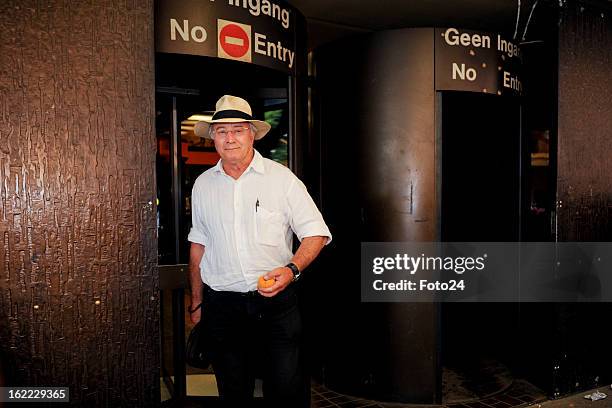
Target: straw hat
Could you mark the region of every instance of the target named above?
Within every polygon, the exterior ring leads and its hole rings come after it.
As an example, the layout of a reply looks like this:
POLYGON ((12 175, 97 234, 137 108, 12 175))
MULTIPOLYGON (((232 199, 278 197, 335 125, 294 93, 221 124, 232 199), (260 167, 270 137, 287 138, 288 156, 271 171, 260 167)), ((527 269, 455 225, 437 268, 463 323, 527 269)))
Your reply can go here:
POLYGON ((220 123, 226 123, 247 122, 251 123, 256 127, 257 131, 255 136, 255 140, 261 139, 267 134, 271 127, 268 123, 253 118, 251 108, 247 101, 241 98, 229 95, 224 95, 216 102, 216 111, 210 120, 199 121, 194 126, 194 132, 197 136, 207 138, 212 138, 208 131, 211 124, 220 123))

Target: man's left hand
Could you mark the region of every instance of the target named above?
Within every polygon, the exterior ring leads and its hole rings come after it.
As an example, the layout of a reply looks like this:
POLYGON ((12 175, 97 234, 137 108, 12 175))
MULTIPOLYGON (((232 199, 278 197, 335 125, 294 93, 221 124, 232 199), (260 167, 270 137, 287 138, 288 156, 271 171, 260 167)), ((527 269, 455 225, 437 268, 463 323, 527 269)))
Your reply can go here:
POLYGON ((272 297, 276 295, 285 289, 293 280, 294 276, 292 271, 288 267, 283 266, 274 269, 264 275, 265 280, 274 279, 275 283, 271 286, 267 288, 259 288, 258 291, 262 296, 267 297, 272 297))

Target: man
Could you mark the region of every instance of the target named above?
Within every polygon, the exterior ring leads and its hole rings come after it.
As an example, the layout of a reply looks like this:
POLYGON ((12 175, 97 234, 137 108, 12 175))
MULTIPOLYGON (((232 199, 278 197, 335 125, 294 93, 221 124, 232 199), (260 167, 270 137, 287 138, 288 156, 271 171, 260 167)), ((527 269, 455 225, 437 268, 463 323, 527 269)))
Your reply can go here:
POLYGON ((192 190, 192 228, 188 238, 191 242, 189 270, 192 294, 191 319, 196 324, 203 315, 212 337, 212 361, 220 396, 227 406, 246 408, 252 403, 255 375, 261 373, 263 377, 263 389, 266 406, 289 408, 307 406, 309 394, 308 380, 303 376, 300 361, 301 325, 294 282, 331 239, 329 230, 302 182, 285 167, 261 156, 253 147, 254 140, 262 138, 270 129, 270 124, 253 119, 250 105, 243 99, 225 94, 216 104, 216 111, 211 120, 197 123, 194 128, 197 136, 212 138, 221 161, 198 177, 192 190), (293 232, 302 241, 296 253, 292 253, 293 232), (266 284, 258 286, 258 279, 263 276, 266 284))

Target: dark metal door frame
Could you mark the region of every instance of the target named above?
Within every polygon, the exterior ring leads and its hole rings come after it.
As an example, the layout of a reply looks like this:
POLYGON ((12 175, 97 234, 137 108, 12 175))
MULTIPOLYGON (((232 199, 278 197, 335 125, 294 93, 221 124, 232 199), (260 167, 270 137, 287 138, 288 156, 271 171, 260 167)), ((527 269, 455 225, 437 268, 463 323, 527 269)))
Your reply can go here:
POLYGON ((178 237, 180 229, 181 188, 180 177, 180 125, 178 121, 177 95, 199 95, 199 91, 194 89, 188 89, 157 87, 155 93, 169 94, 172 99, 172 113, 170 146, 171 162, 171 178, 173 222, 172 237, 175 244, 174 265, 158 265, 158 270, 160 282, 161 328, 160 333, 163 333, 163 296, 164 290, 170 290, 172 298, 172 326, 173 340, 172 349, 174 382, 170 377, 166 367, 164 366, 163 347, 161 347, 162 353, 162 360, 161 369, 164 382, 168 388, 173 400, 182 400, 187 396, 186 391, 185 333, 184 306, 185 289, 188 284, 186 277, 187 265, 179 263, 180 249, 180 241, 178 237))

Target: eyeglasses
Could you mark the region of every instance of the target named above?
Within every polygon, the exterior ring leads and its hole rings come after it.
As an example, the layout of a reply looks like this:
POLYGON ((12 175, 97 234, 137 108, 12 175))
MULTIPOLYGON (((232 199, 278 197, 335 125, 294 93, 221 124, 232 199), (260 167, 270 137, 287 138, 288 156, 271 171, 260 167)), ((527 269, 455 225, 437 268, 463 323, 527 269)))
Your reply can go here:
POLYGON ((249 127, 245 126, 241 126, 239 127, 235 127, 231 129, 225 128, 224 127, 218 128, 213 131, 215 135, 217 135, 221 137, 225 137, 230 133, 238 137, 242 136, 248 129, 249 131, 249 127))

